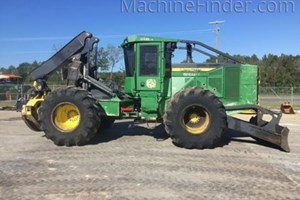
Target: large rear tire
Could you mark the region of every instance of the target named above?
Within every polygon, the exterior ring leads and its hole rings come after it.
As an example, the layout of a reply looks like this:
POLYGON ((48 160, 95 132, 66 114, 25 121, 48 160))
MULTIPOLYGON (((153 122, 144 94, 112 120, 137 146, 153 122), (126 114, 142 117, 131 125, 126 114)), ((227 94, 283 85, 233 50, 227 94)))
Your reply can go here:
POLYGON ((225 137, 224 130, 227 126, 227 119, 225 109, 221 101, 214 94, 207 90, 203 90, 202 88, 187 88, 175 94, 168 104, 164 116, 165 129, 172 139, 174 144, 178 146, 190 149, 197 148, 197 149, 212 148, 220 145, 223 140, 225 141, 225 137))
POLYGON ((52 140, 56 145, 63 146, 83 145, 92 139, 97 132, 100 125, 99 108, 96 104, 95 100, 88 91, 72 87, 68 87, 66 88, 61 88, 50 93, 48 95, 42 103, 39 112, 39 119, 41 123, 41 127, 44 131, 47 138, 52 140))

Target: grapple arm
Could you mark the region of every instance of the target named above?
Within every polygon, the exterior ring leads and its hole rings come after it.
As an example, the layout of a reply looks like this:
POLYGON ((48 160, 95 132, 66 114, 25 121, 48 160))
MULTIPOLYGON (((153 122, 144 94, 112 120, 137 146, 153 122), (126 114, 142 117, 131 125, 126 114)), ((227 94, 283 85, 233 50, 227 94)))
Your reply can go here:
POLYGON ((50 58, 32 71, 31 74, 31 78, 32 80, 43 79, 52 72, 56 70, 59 67, 66 61, 76 54, 80 52, 85 49, 86 43, 87 38, 91 38, 93 34, 84 31, 78 35, 74 38, 67 44, 55 54, 50 58))

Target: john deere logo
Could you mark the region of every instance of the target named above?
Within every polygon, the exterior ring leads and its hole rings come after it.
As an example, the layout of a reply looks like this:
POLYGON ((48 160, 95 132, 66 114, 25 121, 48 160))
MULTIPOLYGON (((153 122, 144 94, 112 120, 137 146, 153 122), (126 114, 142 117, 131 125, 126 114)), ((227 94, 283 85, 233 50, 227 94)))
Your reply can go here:
POLYGON ((152 79, 148 79, 146 82, 147 89, 148 88, 150 88, 151 89, 156 87, 156 80, 152 79))

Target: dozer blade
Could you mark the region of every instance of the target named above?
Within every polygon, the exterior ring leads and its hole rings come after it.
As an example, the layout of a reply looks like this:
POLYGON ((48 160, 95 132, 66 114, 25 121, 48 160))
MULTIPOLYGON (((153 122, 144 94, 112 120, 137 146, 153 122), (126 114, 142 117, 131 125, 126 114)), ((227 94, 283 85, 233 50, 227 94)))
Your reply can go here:
POLYGON ((227 112, 228 111, 240 110, 253 109, 257 111, 257 115, 250 120, 249 122, 229 116, 227 117, 228 123, 228 128, 235 132, 239 136, 246 136, 244 135, 250 136, 256 139, 265 141, 278 146, 283 150, 290 153, 290 149, 288 143, 288 138, 289 130, 287 127, 283 127, 279 125, 280 120, 283 114, 271 111, 256 105, 246 105, 244 106, 232 106, 226 107, 227 112), (263 115, 269 115, 273 118, 268 122, 263 120, 263 115))

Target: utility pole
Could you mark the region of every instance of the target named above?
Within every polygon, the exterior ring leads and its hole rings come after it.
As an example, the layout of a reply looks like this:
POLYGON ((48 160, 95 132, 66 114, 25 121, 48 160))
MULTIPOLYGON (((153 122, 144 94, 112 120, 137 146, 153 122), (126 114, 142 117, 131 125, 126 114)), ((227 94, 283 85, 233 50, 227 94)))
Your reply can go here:
MULTIPOLYGON (((215 20, 217 21, 209 22, 209 24, 211 24, 215 25, 215 47, 218 51, 219 49, 219 35, 220 29, 219 25, 225 23, 225 21, 221 21, 215 20)), ((216 59, 216 63, 218 63, 218 58, 216 59)), ((218 54, 216 54, 217 58, 218 56, 218 54)))

